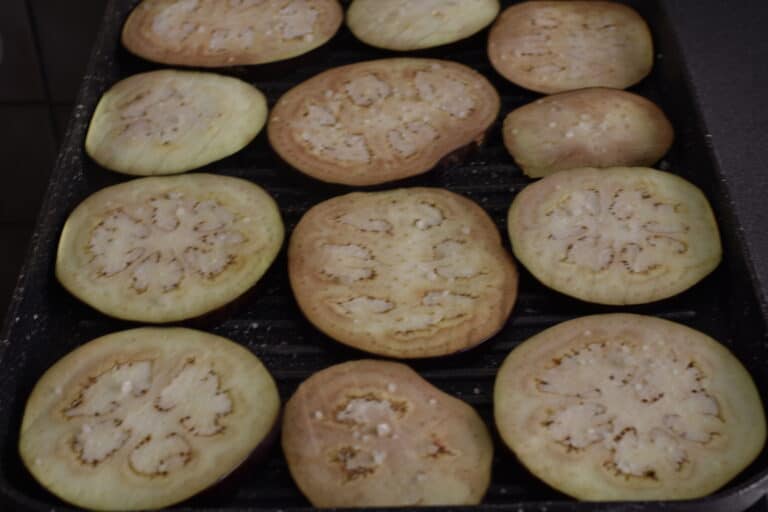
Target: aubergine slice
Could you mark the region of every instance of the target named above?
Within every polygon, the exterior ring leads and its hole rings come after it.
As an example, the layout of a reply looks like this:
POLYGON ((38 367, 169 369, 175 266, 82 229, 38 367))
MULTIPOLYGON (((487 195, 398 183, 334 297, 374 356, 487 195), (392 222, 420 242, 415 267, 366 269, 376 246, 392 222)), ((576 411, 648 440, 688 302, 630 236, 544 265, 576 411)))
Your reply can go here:
POLYGON ((491 29, 488 42, 488 54, 492 65, 500 74, 512 82, 527 89, 548 94, 590 87, 604 87, 624 89, 637 83, 650 73, 654 60, 653 44, 649 28, 641 16, 629 6, 611 1, 560 0, 556 1, 528 1, 515 4, 503 11, 491 29))
POLYGON ((673 296, 691 287, 715 269, 721 260, 722 250, 717 224, 707 199, 695 185, 673 174, 646 168, 581 169, 562 171, 548 176, 528 186, 516 196, 509 210, 508 227, 514 253, 522 264, 543 284, 560 292, 585 301, 611 305, 643 304, 673 296))
POLYGON ((498 115, 500 100, 497 92, 483 76, 466 66, 454 62, 432 59, 394 58, 356 63, 327 70, 291 89, 280 98, 272 111, 267 128, 270 145, 285 161, 300 171, 322 181, 356 186, 379 184, 425 173, 459 150, 481 143, 488 129, 498 115))
POLYGON ((475 410, 465 403, 439 390, 403 364, 381 361, 361 360, 343 363, 320 371, 302 383, 287 403, 283 420, 282 445, 291 474, 304 495, 317 507, 411 506, 421 505, 459 505, 478 504, 489 487, 493 445, 487 428, 475 410))
POLYGON ((512 310, 517 294, 518 275, 511 257, 503 247, 496 225, 478 205, 466 198, 443 189, 409 188, 390 191, 347 194, 318 204, 306 212, 292 233, 288 253, 290 282, 300 308, 313 324, 337 341, 371 353, 398 358, 420 358, 446 355, 469 349, 491 337, 502 328, 512 310))
POLYGON ((122 32, 122 43, 131 52, 146 59, 164 64, 200 67, 217 67, 262 64, 292 58, 308 52, 324 44, 334 36, 343 21, 343 11, 337 0, 143 0, 130 14, 122 32))
POLYGON ((766 436, 765 414, 757 389, 746 369, 723 345, 704 334, 683 325, 653 317, 625 314, 610 314, 578 318, 547 329, 516 347, 501 365, 494 388, 494 416, 501 437, 530 471, 553 487, 578 499, 603 501, 691 499, 712 493, 741 472, 762 450, 766 436))
POLYGON ((588 167, 645 166, 654 164, 669 150, 674 138, 673 127, 663 112, 652 102, 640 96, 622 90, 602 88, 591 88, 552 95, 520 107, 507 115, 502 129, 505 146, 526 175, 536 178, 545 176, 558 171, 588 167))
POLYGON ((500 10, 499 0, 354 0, 347 11, 346 22, 351 32, 361 41, 376 47, 400 51, 424 49, 448 44, 468 37, 480 31, 492 22, 500 10))
POLYGON ((267 104, 264 95, 254 87, 238 79, 210 73, 169 70, 161 70, 134 75, 117 83, 104 94, 98 103, 86 135, 85 148, 90 157, 107 169, 125 174, 141 176, 175 174, 197 168, 235 153, 247 145, 263 129, 267 116, 267 104))
POLYGON ((103 189, 84 200, 67 219, 59 243, 56 264, 56 275, 62 285, 78 298, 105 314, 122 319, 154 323, 172 322, 200 316, 222 307, 248 291, 268 269, 282 245, 284 230, 277 205, 265 191, 251 182, 236 178, 203 174, 181 176, 143 178, 103 189))
POLYGON ((229 340, 199 331, 179 328, 140 328, 110 334, 83 345, 60 360, 41 377, 28 400, 21 428, 19 447, 24 464, 43 486, 67 502, 89 509, 104 510, 156 509, 179 502, 210 486, 229 474, 265 441, 276 428, 280 402, 275 382, 257 357, 243 347, 229 340))

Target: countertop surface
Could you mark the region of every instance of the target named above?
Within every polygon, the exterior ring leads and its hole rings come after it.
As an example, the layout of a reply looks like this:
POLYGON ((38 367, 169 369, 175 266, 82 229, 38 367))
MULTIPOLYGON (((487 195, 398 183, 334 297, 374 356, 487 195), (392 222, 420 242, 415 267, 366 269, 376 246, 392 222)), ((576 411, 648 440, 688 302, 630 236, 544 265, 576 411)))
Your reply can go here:
POLYGON ((740 219, 756 275, 762 285, 764 312, 768 287, 768 74, 768 38, 764 29, 768 24, 768 1, 687 0, 665 0, 670 15, 676 22, 678 36, 685 58, 709 137, 712 150, 719 166, 729 179, 728 183, 736 215, 740 219))

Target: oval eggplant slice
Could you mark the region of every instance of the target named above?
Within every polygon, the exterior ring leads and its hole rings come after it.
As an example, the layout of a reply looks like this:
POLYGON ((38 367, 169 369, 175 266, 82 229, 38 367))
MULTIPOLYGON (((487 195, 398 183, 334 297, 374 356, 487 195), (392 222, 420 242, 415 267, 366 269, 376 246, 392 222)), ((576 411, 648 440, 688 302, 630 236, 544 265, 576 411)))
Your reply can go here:
POLYGON ((490 31, 488 53, 493 67, 503 76, 521 87, 546 94, 590 87, 605 87, 623 89, 635 84, 649 74, 653 64, 653 44, 647 24, 633 9, 620 3, 600 1, 532 1, 515 4, 504 11, 490 31))
POLYGON ((282 445, 293 479, 312 504, 318 507, 349 507, 478 504, 489 486, 493 447, 487 428, 477 413, 467 404, 437 389, 407 366, 391 362, 362 360, 343 363, 320 371, 301 384, 286 405, 283 422, 282 445))
POLYGON ((376 354, 399 358, 418 358, 446 355, 470 348, 493 336, 506 322, 516 298, 518 276, 510 255, 503 249, 497 229, 485 212, 470 200, 442 189, 412 188, 373 193, 354 193, 334 198, 315 206, 304 215, 293 232, 289 245, 288 262, 291 285, 300 308, 316 327, 339 342, 376 354))
POLYGON ((667 152, 673 141, 674 135, 672 125, 661 110, 652 102, 638 95, 614 89, 593 88, 558 94, 543 98, 512 111, 504 120, 503 133, 505 146, 526 175, 536 178, 545 176, 561 170, 589 167, 646 166, 654 164, 667 152))
POLYGON ((713 492, 737 475, 759 454, 765 442, 766 426, 762 404, 754 383, 744 367, 725 347, 702 333, 676 323, 652 317, 624 314, 589 316, 561 323, 538 334, 514 349, 500 368, 494 388, 494 414, 501 437, 528 469, 551 486, 574 497, 587 500, 673 500, 695 498, 713 492))
POLYGON ((360 40, 375 47, 401 51, 423 49, 448 44, 468 37, 480 31, 494 20, 500 9, 498 0, 354 0, 348 9, 346 22, 352 33, 360 40))
POLYGON ((267 115, 267 103, 262 93, 245 82, 229 77, 208 73, 162 70, 135 75, 119 82, 103 95, 96 108, 86 136, 85 147, 88 154, 103 167, 129 175, 160 175, 181 173, 204 165, 235 153, 247 145, 263 128, 267 115))
POLYGON ((275 382, 257 357, 243 347, 226 339, 198 331, 178 328, 141 328, 116 333, 99 338, 78 348, 53 365, 37 383, 27 403, 22 424, 19 445, 24 464, 42 485, 67 502, 90 509, 105 510, 131 510, 160 508, 186 499, 225 477, 267 439, 276 427, 280 404, 275 382))
POLYGON ((283 226, 277 206, 270 196, 258 186, 242 179, 202 174, 177 177, 145 178, 106 188, 90 196, 75 209, 66 222, 60 239, 56 263, 56 277, 72 294, 107 315, 128 320, 157 323, 176 321, 200 316, 223 306, 242 295, 260 279, 277 255, 283 240, 283 226))
POLYGON ((526 187, 513 201, 508 215, 508 227, 514 253, 522 264, 542 283, 560 292, 586 301, 612 305, 641 304, 669 297, 688 289, 712 271, 720 263, 722 252, 718 228, 708 201, 700 190, 690 183, 675 175, 646 168, 575 169, 556 173, 526 187))
POLYGON ((337 0, 143 0, 129 16, 122 33, 122 43, 131 52, 146 59, 164 64, 200 67, 215 67, 262 64, 292 58, 308 52, 326 43, 337 31, 343 19, 343 12, 337 0))
POLYGON ((363 62, 332 69, 322 73, 295 87, 282 96, 274 108, 268 123, 268 134, 271 145, 285 161, 300 171, 322 181, 352 185, 373 185, 424 173, 437 165, 443 158, 464 147, 482 141, 483 136, 498 114, 500 99, 494 88, 482 75, 463 65, 441 60, 401 58, 363 62))

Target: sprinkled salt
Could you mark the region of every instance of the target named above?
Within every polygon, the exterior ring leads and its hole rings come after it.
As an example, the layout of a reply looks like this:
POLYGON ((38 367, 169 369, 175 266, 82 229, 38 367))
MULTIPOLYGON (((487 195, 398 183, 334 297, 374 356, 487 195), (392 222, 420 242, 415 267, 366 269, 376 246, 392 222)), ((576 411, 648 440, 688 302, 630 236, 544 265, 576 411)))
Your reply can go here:
POLYGON ((121 386, 121 390, 122 394, 126 394, 130 393, 133 389, 133 385, 131 381, 127 380, 123 382, 121 386))
POLYGON ((391 428, 389 424, 385 423, 381 423, 377 425, 376 430, 378 436, 381 437, 385 436, 391 432, 391 428))
POLYGON ((389 383, 387 386, 387 391, 391 393, 395 392, 397 388, 396 384, 393 383, 389 383))
POLYGON ((316 410, 313 415, 314 418, 318 420, 323 419, 323 415, 322 411, 318 410, 316 410))

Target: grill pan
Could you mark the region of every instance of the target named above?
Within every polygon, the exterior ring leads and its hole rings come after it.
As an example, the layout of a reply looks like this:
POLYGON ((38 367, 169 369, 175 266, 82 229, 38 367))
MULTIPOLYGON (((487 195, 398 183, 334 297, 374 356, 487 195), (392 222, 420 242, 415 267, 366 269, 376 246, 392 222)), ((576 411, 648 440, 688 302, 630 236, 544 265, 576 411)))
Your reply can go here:
MULTIPOLYGON (((655 101, 667 112, 676 130, 676 143, 659 167, 675 172, 702 188, 712 204, 723 236, 724 260, 719 269, 682 295, 648 305, 614 308, 580 302, 544 288, 521 267, 520 294, 510 320, 499 334, 476 349, 454 356, 410 363, 422 376, 445 391, 473 405, 492 429, 492 386, 497 369, 511 349, 530 336, 561 321, 584 315, 620 311, 652 315, 683 323, 711 335, 732 350, 753 375, 764 402, 768 401, 766 322, 768 315, 730 196, 727 173, 717 167, 677 42, 674 26, 664 8, 664 0, 626 2, 645 16, 653 32, 657 55, 653 74, 631 90, 655 101)), ((65 218, 79 202, 98 189, 130 179, 102 169, 84 154, 83 143, 88 123, 100 95, 115 82, 133 74, 162 67, 136 58, 121 48, 119 41, 123 22, 138 0, 110 0, 47 193, 0 339, 0 509, 44 511, 72 509, 38 485, 23 466, 16 447, 25 401, 42 372, 63 356, 92 338, 138 325, 108 318, 78 301, 57 284, 54 275, 55 250, 65 218)), ((182 323, 233 339, 255 352, 276 378, 284 402, 300 382, 315 371, 340 362, 369 356, 334 342, 317 331, 302 317, 289 289, 284 247, 279 257, 246 301, 205 323, 182 323)), ((492 216, 506 241, 506 211, 514 195, 529 182, 509 157, 501 141, 501 122, 508 111, 539 97, 504 80, 492 69, 485 54, 487 30, 460 43, 407 55, 457 60, 476 69, 490 79, 502 97, 502 110, 483 147, 469 155, 462 163, 380 188, 423 186, 444 187, 475 200, 492 216)), ((479 510, 542 511, 742 511, 763 497, 768 489, 768 454, 766 450, 738 477, 712 496, 685 502, 579 503, 553 490, 528 473, 494 433, 495 453, 492 484, 479 510)), ((241 152, 199 170, 249 179, 267 189, 280 205, 288 233, 311 205, 353 189, 314 181, 285 166, 268 146, 265 132, 241 152)), ((243 467, 224 483, 173 508, 192 511, 309 510, 309 504, 292 482, 278 444, 262 464, 243 467)), ((359 61, 396 56, 392 52, 366 47, 343 27, 330 43, 307 55, 284 63, 217 70, 253 83, 268 97, 270 106, 290 87, 328 68, 359 61)))

